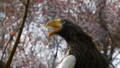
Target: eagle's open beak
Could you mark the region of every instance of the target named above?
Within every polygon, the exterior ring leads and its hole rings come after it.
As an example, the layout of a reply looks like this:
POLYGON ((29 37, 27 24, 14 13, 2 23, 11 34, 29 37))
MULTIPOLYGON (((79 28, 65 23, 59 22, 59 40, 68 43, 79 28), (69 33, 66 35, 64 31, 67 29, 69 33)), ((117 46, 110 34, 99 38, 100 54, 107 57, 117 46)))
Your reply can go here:
POLYGON ((60 31, 60 30, 62 27, 62 21, 59 19, 56 19, 48 21, 45 27, 48 28, 53 28, 53 30, 47 35, 50 36, 51 36, 55 34, 60 31))

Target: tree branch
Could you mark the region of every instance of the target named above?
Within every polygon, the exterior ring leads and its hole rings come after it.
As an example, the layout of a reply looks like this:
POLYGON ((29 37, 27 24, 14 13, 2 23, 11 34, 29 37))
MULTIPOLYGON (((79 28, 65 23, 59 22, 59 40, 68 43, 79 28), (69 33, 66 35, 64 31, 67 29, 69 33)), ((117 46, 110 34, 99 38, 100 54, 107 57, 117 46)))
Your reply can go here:
POLYGON ((3 49, 3 53, 0 61, 2 62, 3 57, 5 53, 5 51, 10 41, 12 40, 13 36, 11 36, 6 45, 4 51, 3 49))
POLYGON ((26 6, 26 5, 28 5, 23 2, 21 1, 23 0, 20 0, 21 3, 26 6))
POLYGON ((99 20, 98 23, 99 23, 101 27, 103 27, 104 30, 108 32, 107 33, 112 42, 111 47, 110 54, 107 56, 107 45, 108 44, 104 45, 104 52, 106 52, 104 55, 107 57, 108 57, 108 60, 110 64, 112 60, 112 56, 114 51, 115 45, 114 47, 115 44, 113 38, 111 37, 111 33, 107 27, 105 26, 107 25, 104 25, 102 17, 102 11, 105 7, 105 1, 103 0, 99 3, 100 8, 99 9, 98 16, 99 20))
POLYGON ((25 5, 25 10, 22 22, 20 27, 18 33, 15 43, 12 50, 7 62, 5 66, 5 68, 8 68, 10 66, 10 62, 11 63, 16 50, 19 43, 20 39, 23 29, 26 19, 27 16, 28 8, 30 0, 27 0, 26 7, 25 5))

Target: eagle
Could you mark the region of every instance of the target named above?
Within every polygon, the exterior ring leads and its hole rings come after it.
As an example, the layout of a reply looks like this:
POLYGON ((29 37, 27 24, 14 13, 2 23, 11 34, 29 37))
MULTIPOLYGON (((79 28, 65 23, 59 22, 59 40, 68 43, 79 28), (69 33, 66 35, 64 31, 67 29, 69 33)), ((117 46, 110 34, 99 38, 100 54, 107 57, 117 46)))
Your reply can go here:
POLYGON ((88 34, 84 31, 83 30, 80 26, 76 24, 70 19, 54 19, 49 21, 48 21, 46 25, 44 26, 48 29, 51 29, 52 27, 52 32, 51 30, 48 34, 49 37, 54 35, 58 35, 62 37, 67 43, 67 51, 64 57, 57 67, 58 68, 108 68, 109 64, 107 58, 102 55, 97 48, 94 42, 93 43, 93 38, 88 34))

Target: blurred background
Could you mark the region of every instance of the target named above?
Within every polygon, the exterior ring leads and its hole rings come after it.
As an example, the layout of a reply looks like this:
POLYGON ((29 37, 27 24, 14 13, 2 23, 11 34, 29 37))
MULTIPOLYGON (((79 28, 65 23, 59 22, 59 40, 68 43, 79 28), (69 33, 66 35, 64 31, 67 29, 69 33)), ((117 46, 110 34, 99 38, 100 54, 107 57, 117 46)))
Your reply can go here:
MULTIPOLYGON (((83 28, 85 32, 89 33, 93 38, 95 43, 96 43, 97 47, 101 53, 109 59, 110 65, 114 67, 115 68, 120 68, 120 0, 30 0, 29 8, 28 9, 26 21, 23 30, 19 43, 11 64, 10 68, 55 68, 55 67, 60 61, 64 55, 66 51, 66 45, 67 45, 64 39, 56 35, 51 37, 46 36, 48 32, 45 28, 45 25, 49 20, 57 18, 69 18, 73 20, 77 24, 83 28)), ((6 63, 9 56, 11 52, 16 39, 23 16, 25 5, 21 4, 26 2, 26 0, 0 0, 0 56, 1 61, 5 62, 6 63), (3 55, 3 51, 5 50, 4 57, 3 55), (7 47, 6 49, 4 48, 7 47)))

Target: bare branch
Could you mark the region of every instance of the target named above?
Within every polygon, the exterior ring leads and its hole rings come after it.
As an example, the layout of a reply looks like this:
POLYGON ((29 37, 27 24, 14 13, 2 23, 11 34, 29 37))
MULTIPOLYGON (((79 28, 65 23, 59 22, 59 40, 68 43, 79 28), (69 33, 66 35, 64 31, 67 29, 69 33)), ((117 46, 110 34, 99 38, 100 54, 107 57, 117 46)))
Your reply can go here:
POLYGON ((6 45, 4 50, 0 61, 2 62, 3 57, 5 53, 5 51, 10 41, 12 40, 13 36, 11 36, 6 45))
POLYGON ((17 37, 14 45, 10 55, 7 62, 5 66, 5 68, 8 68, 10 66, 10 62, 11 63, 16 50, 19 43, 19 42, 23 29, 27 16, 28 9, 30 0, 27 0, 26 7, 25 5, 25 10, 23 18, 20 29, 19 29, 17 37))
POLYGON ((23 0, 20 0, 21 3, 26 6, 26 5, 28 5, 23 2, 21 1, 23 0))

